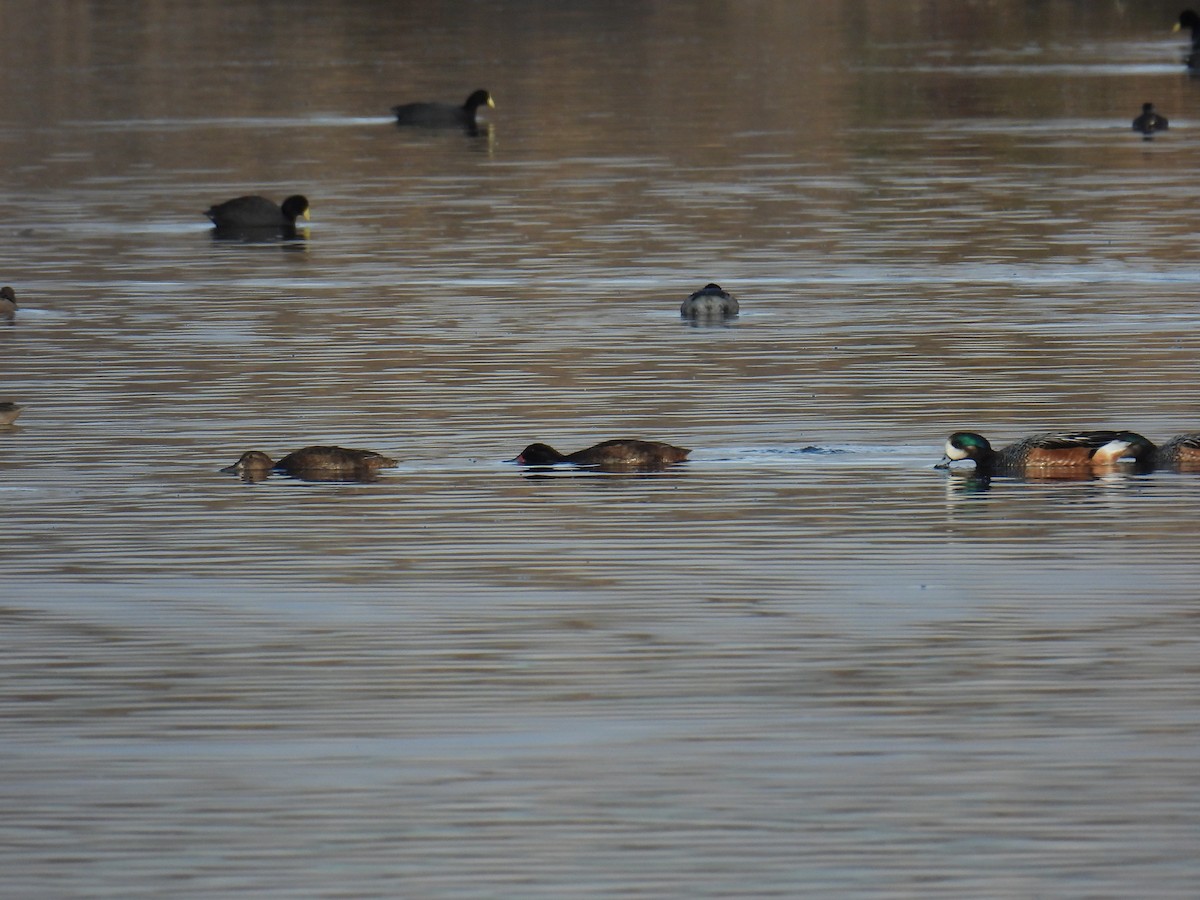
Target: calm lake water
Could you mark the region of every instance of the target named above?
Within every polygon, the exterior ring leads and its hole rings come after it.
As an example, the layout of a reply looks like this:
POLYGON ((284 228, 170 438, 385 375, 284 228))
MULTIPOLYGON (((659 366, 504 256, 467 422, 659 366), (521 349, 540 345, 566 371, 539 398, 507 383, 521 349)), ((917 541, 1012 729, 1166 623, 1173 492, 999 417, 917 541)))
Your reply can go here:
POLYGON ((15 2, 0 8, 6 51, 0 106, 0 282, 15 286, 21 309, 0 332, 4 399, 28 407, 0 436, 4 582, 0 612, 0 869, 6 897, 1194 897, 1200 878, 1200 476, 1117 473, 1083 481, 992 480, 932 470, 949 432, 969 427, 1001 443, 1034 431, 1119 427, 1162 438, 1200 427, 1200 319, 1195 190, 1200 84, 1182 70, 1177 3, 977 2, 411 3, 15 2), (691 463, 656 475, 530 474, 505 461, 534 440, 568 449, 634 435, 694 448, 691 463), (402 460, 373 484, 313 484, 277 476, 253 485, 216 472, 250 448, 279 454, 316 442, 371 448, 402 460), (203 209, 249 192, 313 201, 306 239, 285 244, 213 241, 203 209), (498 104, 483 134, 400 130, 387 113, 397 102, 460 99, 485 86, 498 104), (710 280, 739 295, 743 315, 724 327, 681 324, 679 301, 710 280), (1146 100, 1171 119, 1170 132, 1145 142, 1128 125, 1146 100))

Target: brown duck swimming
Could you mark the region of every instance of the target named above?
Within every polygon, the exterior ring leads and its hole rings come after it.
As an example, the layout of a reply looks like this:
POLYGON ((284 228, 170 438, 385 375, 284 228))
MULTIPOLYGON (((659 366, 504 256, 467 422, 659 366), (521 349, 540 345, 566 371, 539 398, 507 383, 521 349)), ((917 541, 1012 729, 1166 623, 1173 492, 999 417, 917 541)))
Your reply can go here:
POLYGON ((17 305, 15 292, 11 286, 4 286, 0 288, 0 318, 6 318, 11 320, 14 316, 17 309, 17 305))
POLYGON ((243 454, 236 463, 220 470, 225 473, 242 475, 246 480, 257 481, 267 478, 273 471, 310 481, 354 481, 371 480, 379 469, 397 466, 397 461, 372 451, 331 446, 309 446, 288 454, 276 462, 262 451, 249 451, 243 454))
POLYGON ((564 454, 544 443, 535 443, 526 447, 513 461, 521 465, 536 466, 548 466, 565 463, 611 471, 651 471, 663 469, 686 460, 689 450, 660 442, 615 438, 569 454, 564 454))
POLYGON ((973 459, 978 475, 1020 475, 1032 470, 1074 469, 1083 470, 1108 467, 1126 459, 1147 465, 1154 463, 1155 445, 1143 436, 1130 431, 1089 431, 1072 433, 1049 433, 1030 436, 998 450, 994 450, 986 439, 977 433, 959 432, 953 434, 945 444, 944 457, 936 468, 948 468, 952 461, 973 459))

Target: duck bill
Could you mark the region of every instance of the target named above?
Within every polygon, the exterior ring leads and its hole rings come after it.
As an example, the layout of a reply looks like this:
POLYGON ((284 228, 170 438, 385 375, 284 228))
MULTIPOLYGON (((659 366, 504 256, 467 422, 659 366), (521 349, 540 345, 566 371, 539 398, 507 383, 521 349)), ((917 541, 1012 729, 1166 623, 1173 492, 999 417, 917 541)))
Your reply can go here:
POLYGON ((948 456, 944 456, 942 460, 938 463, 934 465, 934 469, 949 469, 951 464, 955 460, 953 460, 948 456))
POLYGON ((493 109, 497 107, 493 99, 489 96, 486 104, 488 107, 493 109))

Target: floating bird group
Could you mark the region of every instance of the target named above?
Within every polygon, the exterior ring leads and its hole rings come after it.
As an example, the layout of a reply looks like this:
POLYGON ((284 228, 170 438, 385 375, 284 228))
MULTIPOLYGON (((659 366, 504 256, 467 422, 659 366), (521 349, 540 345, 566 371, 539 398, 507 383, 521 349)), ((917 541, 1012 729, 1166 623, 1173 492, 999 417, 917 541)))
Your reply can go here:
MULTIPOLYGON (((954 461, 971 460, 980 476, 1025 474, 1034 471, 1094 471, 1128 461, 1140 467, 1200 471, 1200 431, 1178 435, 1159 447, 1138 433, 1127 431, 1095 431, 1033 435, 997 450, 979 433, 955 432, 945 444, 944 458, 937 468, 948 468, 954 461)), ((247 451, 232 465, 220 470, 257 482, 276 472, 312 481, 370 481, 382 469, 397 466, 396 460, 373 451, 327 446, 307 446, 275 461, 263 451, 247 451)), ((618 438, 565 454, 544 443, 530 444, 512 461, 528 467, 543 468, 565 464, 607 471, 657 471, 685 462, 690 451, 666 443, 618 438)), ((278 204, 260 195, 240 196, 205 210, 218 236, 265 236, 295 237, 296 219, 310 217, 309 200, 298 193, 278 204)), ((413 102, 392 107, 397 125, 430 128, 463 128, 473 134, 478 127, 480 108, 496 108, 489 91, 479 89, 471 93, 462 105, 434 102, 413 102)), ((680 306, 681 317, 696 322, 720 322, 739 315, 740 304, 734 295, 712 282, 688 296, 680 306)), ((1184 60, 1188 68, 1200 70, 1200 16, 1190 9, 1181 13, 1173 30, 1191 29, 1191 50, 1184 60)), ((1147 101, 1131 126, 1146 137, 1169 128, 1169 122, 1147 101)), ((0 318, 12 322, 18 307, 13 287, 0 287, 0 318)), ((11 426, 24 408, 12 402, 0 402, 0 426, 11 426)))

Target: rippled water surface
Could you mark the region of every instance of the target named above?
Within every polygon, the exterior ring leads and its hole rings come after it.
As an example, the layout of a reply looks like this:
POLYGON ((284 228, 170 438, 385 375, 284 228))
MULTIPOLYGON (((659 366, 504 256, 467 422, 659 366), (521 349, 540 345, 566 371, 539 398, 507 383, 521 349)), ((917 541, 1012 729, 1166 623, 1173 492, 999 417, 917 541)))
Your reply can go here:
POLYGON ((1039 430, 1130 427, 1157 439, 1200 428, 1195 183, 1200 85, 1184 73, 1173 5, 1057 2, 463 3, 17 2, 0 9, 7 50, 0 104, 0 282, 15 286, 21 309, 0 331, 1 394, 27 408, 0 436, 4 582, 0 608, 0 872, 11 897, 1192 897, 1200 880, 1200 565, 1194 540, 1200 476, 1117 472, 1083 480, 979 479, 931 469, 949 432, 969 427, 1002 442, 1039 430), (216 471, 252 447, 277 454, 320 442, 370 448, 400 459, 374 483, 310 483, 279 476, 252 485, 216 471), (569 449, 635 435, 693 448, 687 465, 648 475, 524 471, 507 461, 533 440, 569 449), (214 241, 201 210, 248 192, 310 197, 313 221, 296 242, 214 241), (482 134, 400 130, 387 109, 413 99, 459 100, 483 85, 498 105, 482 134), (738 294, 743 315, 724 325, 688 326, 677 317, 681 299, 711 280, 738 294), (1128 125, 1147 99, 1172 120, 1170 132, 1145 142, 1128 125))

